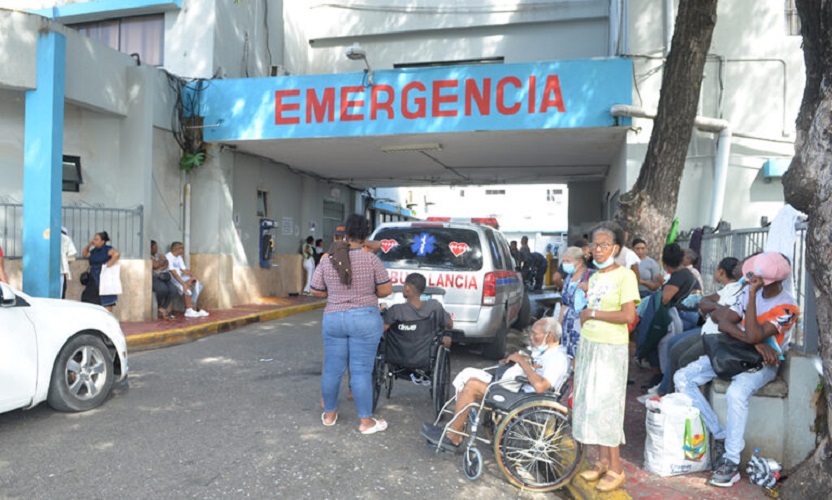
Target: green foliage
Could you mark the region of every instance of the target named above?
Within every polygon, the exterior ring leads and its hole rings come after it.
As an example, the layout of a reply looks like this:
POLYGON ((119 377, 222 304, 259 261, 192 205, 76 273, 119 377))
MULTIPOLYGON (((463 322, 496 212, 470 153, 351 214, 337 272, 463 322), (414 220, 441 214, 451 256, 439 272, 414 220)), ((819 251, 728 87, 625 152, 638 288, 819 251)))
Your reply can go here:
POLYGON ((188 172, 200 166, 204 163, 205 159, 205 153, 201 151, 194 153, 189 153, 185 152, 180 159, 179 165, 181 170, 188 172))

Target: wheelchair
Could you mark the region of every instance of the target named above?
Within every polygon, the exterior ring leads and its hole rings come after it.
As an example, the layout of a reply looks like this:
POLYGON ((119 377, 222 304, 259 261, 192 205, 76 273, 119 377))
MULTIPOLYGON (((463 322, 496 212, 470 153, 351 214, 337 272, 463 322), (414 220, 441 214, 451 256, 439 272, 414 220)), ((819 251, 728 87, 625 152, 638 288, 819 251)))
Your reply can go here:
POLYGON ((444 403, 451 397, 451 364, 450 351, 443 341, 445 337, 456 338, 461 332, 453 330, 445 330, 433 313, 427 318, 415 321, 396 322, 392 324, 382 337, 374 362, 373 375, 373 410, 374 412, 383 392, 389 400, 395 379, 410 380, 417 376, 428 387, 433 402, 435 414, 440 414, 444 403))
MULTIPOLYGON (((529 383, 525 377, 500 381, 496 373, 493 382, 488 385, 481 401, 467 405, 471 410, 468 416, 468 432, 460 433, 450 428, 450 421, 465 408, 455 414, 448 408, 456 402, 456 396, 446 402, 433 424, 439 425, 444 415, 453 415, 444 427, 441 439, 448 433, 459 433, 465 438, 460 445, 462 453, 462 469, 468 480, 475 480, 480 477, 483 467, 482 455, 478 447, 479 443, 492 446, 498 468, 510 483, 521 489, 537 492, 548 492, 564 487, 577 472, 584 455, 583 445, 572 437, 571 416, 569 409, 560 401, 565 383, 542 394, 518 392, 507 389, 505 385, 529 383)), ((499 367, 495 366, 485 370, 490 372, 497 371, 499 367)), ((437 445, 436 452, 442 451, 437 445)))

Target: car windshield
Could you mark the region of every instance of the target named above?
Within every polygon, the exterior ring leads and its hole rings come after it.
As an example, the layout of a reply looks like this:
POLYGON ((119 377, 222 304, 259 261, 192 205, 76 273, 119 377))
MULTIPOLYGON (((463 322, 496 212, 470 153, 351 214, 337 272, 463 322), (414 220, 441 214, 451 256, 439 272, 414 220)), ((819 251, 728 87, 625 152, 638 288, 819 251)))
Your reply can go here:
POLYGON ((393 267, 399 269, 427 269, 469 271, 481 270, 483 263, 483 257, 478 233, 474 230, 442 227, 416 227, 381 228, 373 238, 381 242, 382 248, 378 255, 387 267, 393 267))

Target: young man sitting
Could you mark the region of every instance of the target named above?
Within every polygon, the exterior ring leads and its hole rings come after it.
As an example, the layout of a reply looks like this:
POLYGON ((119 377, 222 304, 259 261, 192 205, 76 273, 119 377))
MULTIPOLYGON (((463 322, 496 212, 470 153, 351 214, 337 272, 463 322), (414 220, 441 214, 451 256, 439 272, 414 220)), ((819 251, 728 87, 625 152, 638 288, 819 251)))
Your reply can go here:
POLYGON ((407 302, 393 305, 384 312, 383 318, 386 332, 390 325, 398 321, 415 321, 427 318, 432 314, 436 315, 437 319, 441 319, 441 325, 449 329, 453 327, 453 321, 449 313, 445 310, 440 302, 434 299, 423 301, 422 296, 426 288, 426 277, 419 273, 412 273, 407 276, 403 289, 403 295, 407 302))
POLYGON ((774 251, 753 256, 744 262, 742 270, 750 285, 742 292, 733 306, 719 308, 711 313, 710 318, 718 324, 719 331, 753 346, 763 356, 764 364, 760 370, 743 372, 734 376, 726 392, 727 414, 727 425, 723 426, 698 387, 716 378, 709 356, 704 355, 677 372, 674 377, 677 392, 682 392, 690 396, 703 418, 706 426, 714 438, 714 444, 712 449, 713 469, 710 484, 721 487, 730 487, 740 480, 739 466, 740 456, 745 446, 744 433, 748 418, 749 400, 761 388, 774 379, 777 374, 780 356, 787 350, 790 340, 791 330, 797 320, 799 311, 794 299, 783 289, 782 282, 792 274, 790 264, 784 256, 774 251))
MULTIPOLYGON (((422 320, 434 316, 439 326, 449 329, 453 327, 453 321, 449 313, 445 310, 440 302, 434 299, 423 301, 422 296, 426 288, 426 277, 419 273, 410 273, 405 280, 403 295, 407 302, 393 305, 383 313, 384 331, 388 330, 392 324, 399 322, 403 323, 422 320)), ((415 385, 430 386, 430 381, 416 374, 412 374, 411 379, 415 385)), ((442 340, 447 349, 451 347, 451 338, 445 335, 442 340)))
POLYGON ((209 316, 208 312, 204 310, 197 311, 197 301, 203 287, 196 277, 186 266, 183 258, 184 250, 184 245, 180 242, 175 242, 171 244, 170 250, 165 256, 169 265, 168 270, 173 278, 173 283, 177 288, 180 295, 184 295, 185 307, 186 307, 185 318, 196 318, 209 316))
MULTIPOLYGON (((570 359, 560 344, 561 334, 561 325, 553 318, 545 318, 535 322, 531 329, 530 340, 531 355, 520 352, 513 353, 500 363, 512 362, 516 363, 503 374, 501 380, 513 379, 523 374, 528 380, 528 384, 509 384, 502 386, 513 390, 541 394, 553 387, 560 387, 568 374, 570 359)), ((492 379, 492 375, 482 370, 474 368, 466 368, 454 379, 453 384, 457 391, 456 414, 450 424, 448 431, 442 439, 443 427, 427 423, 422 426, 421 435, 436 446, 449 451, 456 451, 464 438, 462 432, 470 410, 469 405, 482 399, 492 379)))

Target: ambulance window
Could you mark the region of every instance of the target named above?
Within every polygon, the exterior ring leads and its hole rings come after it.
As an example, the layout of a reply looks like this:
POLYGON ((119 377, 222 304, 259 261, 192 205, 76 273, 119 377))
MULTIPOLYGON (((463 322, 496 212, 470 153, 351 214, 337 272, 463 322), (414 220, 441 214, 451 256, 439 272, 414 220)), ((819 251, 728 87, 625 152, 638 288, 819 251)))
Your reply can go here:
POLYGON ((380 228, 372 239, 381 242, 382 247, 377 255, 387 267, 402 269, 428 269, 462 271, 479 271, 483 265, 483 251, 481 247, 479 234, 475 230, 443 227, 408 227, 396 227, 380 228))
POLYGON ((486 238, 488 242, 492 260, 495 269, 505 269, 506 267, 503 261, 499 247, 499 244, 497 240, 493 231, 489 230, 485 230, 486 238))

